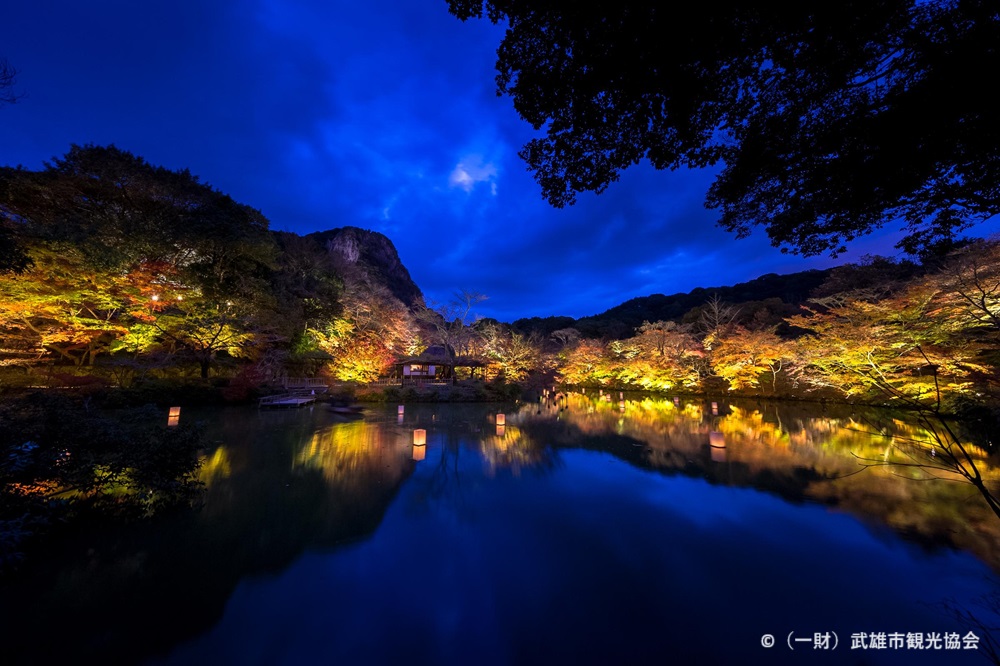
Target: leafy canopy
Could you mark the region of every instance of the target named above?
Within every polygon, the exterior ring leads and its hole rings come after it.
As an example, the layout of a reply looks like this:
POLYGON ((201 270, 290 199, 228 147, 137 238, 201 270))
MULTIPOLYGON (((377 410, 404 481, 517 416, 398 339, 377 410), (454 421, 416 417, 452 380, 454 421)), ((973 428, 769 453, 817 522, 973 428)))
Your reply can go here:
POLYGON ((461 19, 484 16, 510 25, 498 50, 497 94, 509 94, 519 114, 545 135, 530 141, 520 153, 553 206, 572 204, 579 192, 603 192, 628 167, 646 159, 657 169, 722 165, 705 203, 721 213, 720 224, 742 237, 762 225, 776 247, 806 254, 843 251, 844 243, 896 219, 904 220, 909 234, 899 244, 909 252, 950 241, 957 232, 1000 211, 1000 112, 985 74, 1000 67, 1000 13, 989 0, 847 0, 835 3, 721 2, 687 4, 682 13, 654 0, 631 0, 583 4, 566 0, 449 0, 450 11, 461 19))

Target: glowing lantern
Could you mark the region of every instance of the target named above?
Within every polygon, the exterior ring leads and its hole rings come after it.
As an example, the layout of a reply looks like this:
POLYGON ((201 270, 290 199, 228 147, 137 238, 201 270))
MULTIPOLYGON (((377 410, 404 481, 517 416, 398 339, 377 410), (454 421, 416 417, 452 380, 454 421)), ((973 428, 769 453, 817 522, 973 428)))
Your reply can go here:
POLYGON ((422 446, 426 445, 426 429, 415 429, 413 432, 413 446, 422 446))
POLYGON ((674 397, 673 400, 673 402, 675 406, 679 406, 680 404, 680 398, 678 397, 674 397))
POLYGON ((412 452, 412 459, 417 462, 421 461, 425 459, 426 451, 426 445, 414 445, 412 452))
POLYGON ((718 403, 716 402, 712 402, 711 405, 711 409, 712 415, 718 415, 718 403))
POLYGON ((505 425, 505 414, 501 413, 500 413, 496 415, 496 425, 501 426, 505 425))
POLYGON ((619 395, 620 400, 623 399, 623 392, 620 392, 619 395))
POLYGON ((504 437, 505 435, 505 425, 499 423, 496 427, 496 433, 497 437, 504 437))
POLYGON ((404 405, 399 405, 397 409, 397 414, 399 415, 403 415, 405 410, 404 405))
POLYGON ((620 411, 624 412, 625 410, 625 402, 626 401, 623 400, 619 401, 619 407, 620 411))
POLYGON ((169 408, 168 417, 168 426, 175 426, 179 425, 179 420, 181 409, 179 406, 169 408))

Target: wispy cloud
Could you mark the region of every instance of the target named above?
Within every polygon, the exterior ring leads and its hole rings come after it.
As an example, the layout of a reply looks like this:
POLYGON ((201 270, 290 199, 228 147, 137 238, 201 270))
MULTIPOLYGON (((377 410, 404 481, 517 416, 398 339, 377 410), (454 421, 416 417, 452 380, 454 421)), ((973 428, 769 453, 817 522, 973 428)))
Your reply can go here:
POLYGON ((465 157, 456 165, 449 177, 449 186, 453 188, 459 188, 470 194, 478 183, 489 183, 491 195, 496 196, 497 192, 496 182, 498 171, 494 163, 485 161, 481 155, 473 154, 465 157))

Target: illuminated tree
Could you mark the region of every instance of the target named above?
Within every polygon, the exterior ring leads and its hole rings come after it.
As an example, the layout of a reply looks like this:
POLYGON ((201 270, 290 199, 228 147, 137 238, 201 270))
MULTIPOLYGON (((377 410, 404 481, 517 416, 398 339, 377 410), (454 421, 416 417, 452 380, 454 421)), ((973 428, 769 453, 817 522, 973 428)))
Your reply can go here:
POLYGON ((951 255, 940 272, 929 277, 928 281, 942 290, 941 302, 948 315, 956 319, 965 327, 972 329, 987 329, 1000 333, 1000 240, 977 241, 959 250, 951 255))
POLYGON ((703 343, 707 349, 711 349, 713 342, 717 337, 727 334, 741 311, 740 307, 723 302, 716 293, 705 304, 700 310, 697 322, 697 327, 704 336, 703 343))
POLYGON ((393 366, 396 356, 386 345, 383 339, 369 333, 353 337, 348 344, 341 347, 334 360, 330 365, 330 370, 338 380, 362 383, 372 382, 385 374, 393 366))
POLYGON ((771 330, 748 330, 739 326, 729 334, 716 338, 713 346, 711 358, 712 369, 715 374, 727 380, 732 388, 739 390, 762 389, 764 379, 769 378, 772 390, 776 390, 778 375, 794 356, 793 348, 790 343, 780 338, 771 330))
POLYGON ((156 315, 152 324, 171 351, 187 353, 199 364, 202 378, 207 378, 212 365, 220 354, 224 353, 234 358, 251 358, 263 341, 264 333, 255 327, 251 313, 247 311, 246 306, 229 301, 221 303, 196 294, 182 300, 167 296, 162 299, 168 304, 156 315))
POLYGON ((512 381, 523 380, 529 372, 539 368, 541 360, 540 345, 536 336, 525 336, 502 325, 490 322, 476 328, 483 348, 482 355, 489 360, 489 371, 491 375, 499 376, 512 381))
POLYGON ((560 348, 568 346, 577 342, 580 338, 580 332, 574 328, 565 328, 553 331, 550 337, 559 344, 560 348))
POLYGON ((415 349, 417 336, 412 316, 408 308, 383 285, 370 282, 348 284, 342 298, 342 306, 344 315, 351 323, 356 335, 380 340, 388 351, 403 354, 413 354, 420 350, 415 349))
POLYGON ((559 370, 563 382, 572 385, 601 384, 607 385, 613 379, 614 373, 604 345, 598 341, 585 339, 580 341, 576 346, 564 349, 560 356, 561 363, 559 370))
POLYGON ((472 310, 479 303, 489 299, 485 294, 469 290, 462 290, 455 293, 451 302, 444 304, 432 303, 428 306, 416 309, 416 318, 428 331, 431 341, 441 346, 450 353, 465 355, 471 351, 470 347, 475 341, 475 332, 471 326, 479 318, 472 310))
POLYGON ((84 263, 79 253, 67 247, 57 251, 45 248, 34 250, 32 268, 19 275, 0 275, 0 329, 8 340, 18 340, 20 349, 35 348, 41 354, 50 352, 75 365, 93 364, 98 355, 107 351, 116 339, 126 333, 125 314, 137 293, 123 276, 90 270, 84 263))
POLYGON ((960 323, 941 316, 936 303, 937 291, 922 285, 914 285, 894 297, 876 301, 865 300, 864 294, 846 294, 822 300, 808 315, 789 318, 789 324, 811 332, 796 341, 796 374, 809 384, 834 388, 849 396, 863 395, 935 402, 940 398, 972 390, 971 375, 984 370, 977 360, 979 346, 963 337, 960 323))

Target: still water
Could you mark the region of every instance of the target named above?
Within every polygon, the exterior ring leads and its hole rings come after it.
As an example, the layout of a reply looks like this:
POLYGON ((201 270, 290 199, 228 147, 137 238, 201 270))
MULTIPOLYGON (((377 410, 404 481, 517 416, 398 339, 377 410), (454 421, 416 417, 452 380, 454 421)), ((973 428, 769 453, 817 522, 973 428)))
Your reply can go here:
MULTIPOLYGON (((69 536, 4 591, 0 622, 4 663, 48 663, 57 660, 185 664, 858 663, 984 663, 985 625, 996 626, 1000 589, 1000 523, 971 486, 951 480, 917 480, 922 470, 881 464, 926 443, 926 432, 896 416, 808 406, 700 402, 573 395, 563 402, 525 405, 446 404, 369 407, 363 419, 348 421, 323 409, 266 412, 241 407, 184 416, 204 420, 211 446, 201 470, 205 498, 200 509, 115 532, 69 536), (888 636, 883 649, 850 648, 862 633, 888 636), (939 634, 940 650, 905 647, 939 634), (979 651, 970 649, 969 631, 981 638, 979 651), (945 650, 946 634, 964 641, 945 650)), ((998 480, 985 452, 974 451, 988 480, 998 480)))

